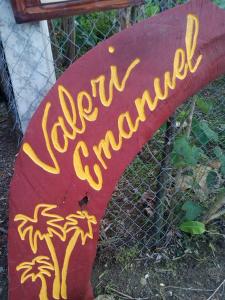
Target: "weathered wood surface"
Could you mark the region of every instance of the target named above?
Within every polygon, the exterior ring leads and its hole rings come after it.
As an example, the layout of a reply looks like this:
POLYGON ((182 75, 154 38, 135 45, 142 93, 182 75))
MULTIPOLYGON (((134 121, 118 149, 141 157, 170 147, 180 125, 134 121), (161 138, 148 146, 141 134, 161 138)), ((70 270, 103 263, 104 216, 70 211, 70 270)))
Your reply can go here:
POLYGON ((73 64, 60 78, 42 102, 31 121, 23 141, 21 149, 16 161, 15 171, 10 192, 9 257, 9 300, 38 299, 40 292, 40 299, 53 299, 89 300, 93 298, 89 281, 95 256, 100 223, 116 183, 127 166, 155 132, 185 99, 194 94, 207 84, 225 72, 225 13, 206 0, 195 0, 185 5, 172 9, 138 24, 112 37, 89 52, 73 64))
POLYGON ((117 9, 126 7, 134 5, 139 5, 145 2, 142 0, 100 0, 96 1, 92 0, 76 0, 64 1, 52 3, 41 3, 40 0, 11 0, 16 21, 18 23, 50 19, 60 17, 66 16, 77 15, 87 13, 92 11, 96 11, 110 9, 117 9))

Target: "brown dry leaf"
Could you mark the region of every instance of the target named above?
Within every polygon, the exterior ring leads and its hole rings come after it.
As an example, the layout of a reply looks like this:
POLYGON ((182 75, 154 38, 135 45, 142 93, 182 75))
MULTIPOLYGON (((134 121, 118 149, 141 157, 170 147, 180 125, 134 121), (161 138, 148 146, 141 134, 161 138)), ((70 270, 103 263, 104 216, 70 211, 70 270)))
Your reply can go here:
POLYGON ((193 174, 194 175, 182 175, 177 178, 177 182, 176 185, 181 191, 185 191, 189 189, 193 189, 200 199, 206 198, 209 192, 209 190, 207 184, 207 179, 208 173, 212 170, 216 171, 220 166, 220 162, 219 162, 215 160, 214 161, 210 161, 209 165, 202 165, 200 164, 195 167, 192 168, 193 174))
MULTIPOLYGON (((186 179, 185 186, 187 188, 192 188, 200 200, 203 200, 207 198, 210 191, 207 184, 207 177, 210 171, 212 171, 212 170, 217 173, 219 181, 218 185, 219 184, 220 186, 221 181, 221 177, 219 173, 217 172, 216 168, 212 168, 212 167, 199 164, 196 167, 192 168, 193 172, 193 176, 186 176, 185 181, 186 179), (192 179, 192 183, 191 181, 190 179, 192 179)), ((218 162, 214 161, 211 165, 214 165, 214 167, 218 167, 219 166, 218 162)))
POLYGON ((184 191, 192 188, 193 184, 193 180, 192 176, 188 175, 182 175, 177 178, 177 182, 176 184, 178 189, 182 191, 184 191))
POLYGON ((144 192, 142 195, 141 200, 140 198, 140 203, 143 207, 143 208, 147 215, 150 215, 148 216, 152 217, 154 213, 154 209, 155 195, 153 192, 147 191, 149 192, 144 192))
POLYGON ((199 184, 200 189, 196 189, 196 191, 198 190, 200 192, 206 195, 207 195, 209 191, 207 185, 207 181, 206 181, 209 171, 210 171, 213 169, 210 167, 202 165, 198 165, 193 171, 195 176, 194 175, 195 182, 199 184))
POLYGON ((208 166, 214 169, 218 169, 217 170, 221 167, 221 162, 218 160, 211 160, 210 162, 209 160, 208 166))

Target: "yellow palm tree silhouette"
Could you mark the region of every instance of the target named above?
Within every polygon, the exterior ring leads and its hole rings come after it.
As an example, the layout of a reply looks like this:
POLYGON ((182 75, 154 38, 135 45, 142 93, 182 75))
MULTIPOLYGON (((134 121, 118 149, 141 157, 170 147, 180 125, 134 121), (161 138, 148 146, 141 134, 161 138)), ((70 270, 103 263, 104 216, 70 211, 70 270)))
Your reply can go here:
POLYGON ((16 215, 14 221, 22 221, 18 227, 18 231, 20 236, 22 240, 26 240, 25 239, 28 234, 29 243, 33 253, 37 253, 38 247, 38 240, 45 240, 46 243, 51 255, 54 266, 55 276, 53 284, 53 299, 60 299, 60 271, 58 261, 56 254, 55 248, 53 244, 52 239, 54 235, 58 236, 62 241, 65 241, 66 235, 64 228, 57 223, 64 221, 64 218, 60 216, 55 214, 49 213, 49 211, 57 207, 56 205, 46 204, 38 204, 35 208, 33 217, 29 217, 25 215, 21 214, 16 215))
POLYGON ((42 280, 41 281, 41 288, 39 294, 39 299, 42 300, 48 300, 47 290, 47 286, 45 276, 50 277, 51 277, 51 272, 49 271, 54 271, 54 266, 49 262, 49 258, 45 256, 37 256, 30 262, 24 262, 18 265, 16 269, 17 271, 24 270, 21 276, 21 282, 22 284, 28 280, 29 279, 31 279, 33 283, 34 282, 38 279, 42 280))
POLYGON ((61 295, 63 299, 67 299, 67 275, 68 267, 71 255, 80 235, 82 245, 85 245, 86 241, 88 238, 93 239, 93 233, 92 224, 97 224, 97 222, 95 216, 91 215, 89 215, 87 211, 77 211, 77 213, 75 214, 71 214, 66 217, 67 222, 65 223, 64 227, 66 234, 72 231, 74 231, 74 233, 70 240, 66 249, 65 257, 64 259, 61 279, 62 277, 61 288, 61 295), (79 224, 78 220, 84 220, 87 222, 88 230, 89 231, 85 232, 84 231, 79 225, 79 224))

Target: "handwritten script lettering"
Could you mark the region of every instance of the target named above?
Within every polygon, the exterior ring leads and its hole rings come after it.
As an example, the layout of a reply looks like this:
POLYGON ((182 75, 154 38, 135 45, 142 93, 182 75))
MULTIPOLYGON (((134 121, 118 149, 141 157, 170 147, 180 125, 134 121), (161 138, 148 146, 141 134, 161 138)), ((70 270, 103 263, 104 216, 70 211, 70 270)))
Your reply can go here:
MULTIPOLYGON (((145 122, 147 118, 147 112, 152 112, 157 108, 159 101, 167 101, 170 90, 175 90, 178 80, 183 81, 189 74, 194 74, 197 70, 203 59, 202 54, 195 58, 199 29, 199 21, 197 16, 188 13, 187 18, 185 41, 185 49, 181 48, 176 49, 173 61, 173 71, 166 70, 161 81, 160 77, 155 77, 153 81, 154 91, 150 91, 147 87, 143 92, 141 96, 135 99, 133 103, 137 113, 135 118, 132 118, 129 111, 121 112, 117 120, 117 126, 118 131, 116 134, 110 129, 106 130, 105 134, 90 150, 81 135, 86 132, 87 122, 96 122, 99 115, 99 111, 94 100, 99 99, 103 107, 110 107, 113 102, 115 91, 122 93, 125 89, 131 75, 134 74, 136 69, 141 62, 141 58, 135 58, 127 68, 122 78, 119 78, 117 65, 110 65, 110 77, 108 83, 104 74, 90 80, 90 87, 91 93, 84 90, 77 93, 76 102, 70 92, 62 85, 58 85, 58 93, 62 114, 58 116, 57 120, 49 130, 48 120, 51 113, 51 103, 47 102, 45 106, 42 121, 42 130, 47 152, 49 156, 48 160, 44 161, 28 142, 23 144, 23 150, 35 164, 47 172, 54 174, 60 174, 61 169, 56 156, 67 152, 70 142, 79 139, 75 144, 73 155, 73 165, 76 176, 81 180, 85 180, 94 190, 101 190, 104 182, 102 172, 108 168, 107 161, 111 159, 114 151, 118 151, 122 148, 124 140, 129 140, 139 128, 141 122, 145 122), (91 150, 96 160, 90 165, 85 163, 85 159, 89 157, 91 150)), ((111 55, 115 52, 114 47, 110 46, 108 50, 111 55)))

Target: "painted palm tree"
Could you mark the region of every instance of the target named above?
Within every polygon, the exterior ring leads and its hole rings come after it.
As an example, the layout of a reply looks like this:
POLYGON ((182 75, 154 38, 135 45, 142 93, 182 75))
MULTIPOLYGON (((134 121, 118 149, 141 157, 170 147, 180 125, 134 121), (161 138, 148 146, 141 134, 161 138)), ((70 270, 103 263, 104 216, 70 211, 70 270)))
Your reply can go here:
POLYGON ((31 279, 34 283, 38 278, 41 282, 41 288, 39 294, 39 299, 42 300, 48 300, 47 288, 46 279, 45 277, 51 277, 51 271, 54 271, 54 265, 49 262, 49 258, 45 256, 37 256, 30 262, 24 262, 20 264, 17 266, 16 270, 19 271, 23 270, 23 272, 21 276, 21 284, 25 283, 28 279, 31 279))
POLYGON ((61 288, 61 295, 63 299, 67 299, 67 275, 70 258, 79 237, 80 237, 82 245, 85 245, 87 239, 93 239, 93 230, 92 225, 97 223, 95 216, 91 215, 89 215, 87 211, 77 211, 77 213, 75 214, 71 214, 66 217, 66 220, 64 228, 67 235, 70 231, 74 232, 67 246, 64 260, 63 264, 62 273, 61 279, 62 277, 61 288), (79 221, 81 221, 84 220, 88 228, 87 232, 84 231, 80 225, 81 225, 79 221))
POLYGON ((54 235, 58 236, 64 242, 66 238, 64 227, 59 224, 64 221, 64 218, 58 215, 48 212, 57 207, 56 205, 46 204, 38 204, 35 208, 33 217, 31 217, 21 214, 16 215, 14 221, 22 221, 18 227, 18 231, 21 238, 23 241, 28 236, 29 243, 33 253, 37 253, 39 240, 45 240, 45 241, 50 252, 51 256, 54 266, 55 275, 53 283, 53 299, 60 299, 60 271, 55 249, 52 239, 54 235))

